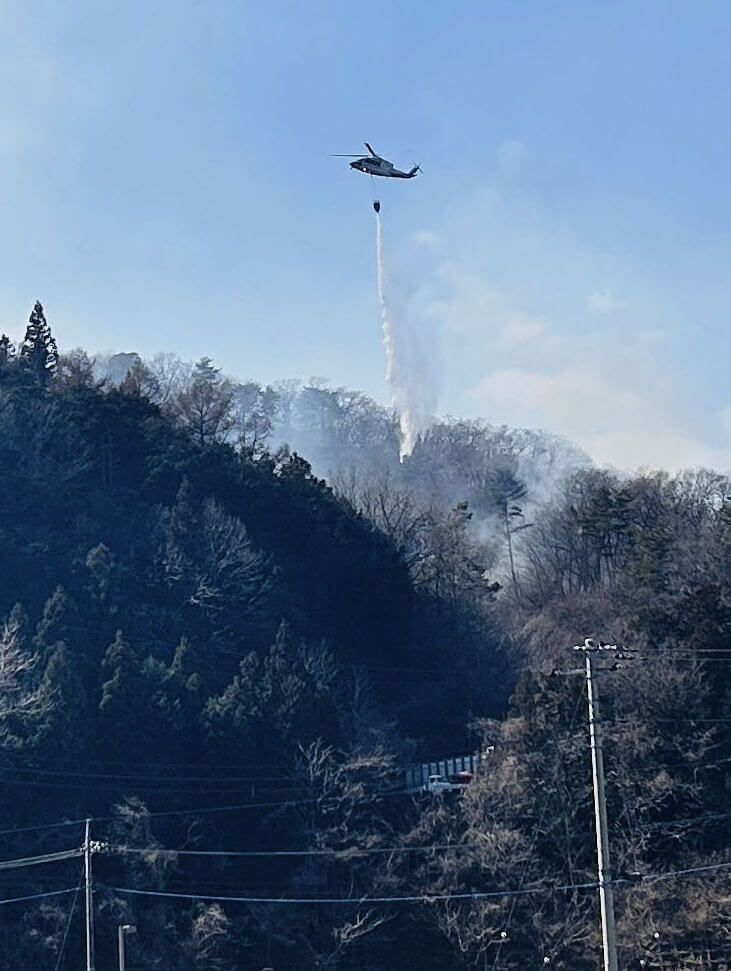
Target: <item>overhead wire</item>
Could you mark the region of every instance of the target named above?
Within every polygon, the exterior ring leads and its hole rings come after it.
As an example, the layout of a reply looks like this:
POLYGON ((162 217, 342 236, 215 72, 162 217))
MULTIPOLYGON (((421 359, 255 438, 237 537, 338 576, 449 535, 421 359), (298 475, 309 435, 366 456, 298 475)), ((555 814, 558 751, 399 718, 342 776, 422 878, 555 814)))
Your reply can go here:
POLYGON ((109 845, 109 851, 121 854, 151 854, 175 856, 218 857, 260 857, 264 858, 281 857, 326 857, 350 859, 372 855, 424 852, 458 851, 463 850, 478 849, 481 844, 471 843, 442 844, 410 846, 406 845, 382 847, 362 847, 353 846, 340 849, 335 848, 327 849, 318 848, 294 850, 186 850, 188 849, 131 847, 120 845, 109 845))
MULTIPOLYGON (((441 844, 397 845, 370 847, 351 846, 347 847, 255 850, 194 849, 167 847, 138 847, 119 844, 110 844, 104 847, 107 851, 120 854, 149 854, 169 856, 267 858, 286 857, 290 858, 319 856, 346 859, 375 855, 448 852, 479 850, 484 844, 477 842, 454 842, 441 844)), ((0 862, 0 870, 21 868, 46 863, 63 861, 83 854, 83 847, 52 853, 0 862)), ((731 812, 719 813, 707 813, 690 817, 645 823, 643 829, 665 829, 677 826, 698 826, 731 818, 731 812)), ((98 817, 91 822, 98 822, 122 817, 98 817)), ((211 807, 213 811, 240 807, 211 807)), ((543 811, 535 827, 539 828, 543 817, 543 811)), ((175 809, 176 814, 184 811, 175 809)), ((65 825, 61 823, 47 826, 65 825)))
MULTIPOLYGON (((660 762, 647 764, 643 764, 643 770, 654 769, 672 769, 689 767, 694 769, 705 768, 716 768, 731 761, 731 757, 725 757, 717 759, 708 759, 688 760, 676 762, 660 762)), ((613 774, 609 771, 608 775, 613 774)))
POLYGON ((570 890, 595 888, 599 884, 588 883, 572 886, 540 887, 495 891, 475 891, 460 893, 378 896, 315 898, 302 897, 300 898, 231 896, 161 891, 150 891, 99 884, 112 892, 134 895, 196 900, 209 900, 219 902, 237 902, 253 904, 326 904, 330 905, 392 903, 426 903, 451 900, 486 899, 493 898, 532 895, 540 893, 551 893, 570 890))
POLYGON ((697 718, 692 715, 679 715, 674 718, 660 718, 650 715, 647 719, 643 720, 639 714, 634 718, 629 715, 621 715, 615 718, 601 718, 597 719, 598 723, 604 725, 636 725, 639 721, 642 725, 647 721, 673 725, 679 722, 683 724, 689 723, 697 725, 703 725, 707 724, 716 725, 726 725, 731 721, 731 717, 727 718, 697 718))
MULTIPOLYGON (((321 848, 253 850, 195 849, 167 847, 138 847, 112 843, 105 848, 110 852, 127 854, 205 857, 241 857, 245 858, 310 857, 317 856, 339 858, 348 858, 390 854, 411 853, 456 852, 480 849, 484 844, 477 842, 454 842, 441 844, 397 845, 370 847, 353 846, 337 848, 321 848)), ((731 818, 731 812, 718 813, 708 813, 682 818, 644 823, 643 829, 664 829, 682 825, 697 826, 731 818)), ((83 854, 83 847, 54 853, 0 862, 0 869, 11 869, 68 859, 83 854)), ((244 807, 210 807, 211 811, 250 808, 251 804, 244 804, 244 807)), ((96 817, 92 822, 101 822, 123 817, 96 817)), ((535 827, 540 827, 545 807, 535 827)), ((174 815, 185 811, 173 810, 174 815)), ((50 826, 64 824, 46 824, 50 826)))
POLYGON ((262 780, 262 773, 266 772, 266 779, 292 783, 296 782, 295 772, 277 773, 271 771, 271 763, 262 763, 258 766, 253 766, 249 769, 252 773, 255 768, 260 770, 255 774, 240 775, 228 774, 228 767, 221 767, 218 775, 210 774, 219 767, 207 765, 208 773, 205 775, 198 774, 182 775, 164 775, 159 770, 155 773, 131 772, 96 772, 71 770, 28 765, 26 761, 23 765, 0 764, 0 772, 24 773, 32 775, 60 776, 74 779, 105 780, 147 780, 158 783, 195 782, 204 783, 257 782, 262 780))
POLYGON ((85 818, 73 820, 65 820, 58 822, 11 828, 0 830, 0 835, 11 835, 28 832, 32 832, 74 825, 79 825, 85 823, 85 818))
POLYGON ((706 823, 712 823, 721 820, 731 818, 731 812, 711 813, 702 814, 692 817, 663 821, 648 822, 643 825, 643 829, 659 829, 670 828, 674 826, 693 825, 702 825, 706 823))
POLYGON ((84 881, 85 871, 82 866, 81 872, 69 913, 60 949, 58 955, 54 971, 59 971, 64 954, 68 937, 78 898, 81 887, 84 881))
POLYGON ((0 906, 8 904, 23 902, 39 899, 52 897, 77 892, 75 887, 64 889, 44 892, 4 899, 0 899, 0 906))
POLYGON ((10 870, 49 863, 58 862, 81 856, 84 852, 83 848, 79 847, 78 848, 30 857, 20 858, 4 861, 0 861, 0 871, 5 870, 10 870))
MULTIPOLYGON (((41 775, 60 776, 66 778, 74 778, 94 780, 133 781, 151 781, 161 783, 189 782, 208 783, 237 782, 254 782, 261 781, 261 774, 246 776, 166 776, 158 774, 124 773, 102 773, 69 771, 61 769, 36 768, 25 765, 21 766, 1 765, 0 771, 41 775)), ((293 781, 292 775, 282 776, 271 775, 271 779, 293 781)))
MULTIPOLYGON (((39 775, 51 775, 60 777, 58 781, 52 780, 47 781, 22 777, 14 778, 5 774, 2 781, 7 784, 37 786, 49 788, 90 789, 118 792, 124 786, 111 784, 115 780, 120 783, 127 781, 140 791, 176 794, 191 794, 200 792, 200 788, 169 786, 165 783, 181 781, 199 782, 201 786, 207 786, 205 792, 249 792, 254 787, 269 793, 297 792, 300 788, 291 776, 203 777, 170 777, 100 773, 65 772, 60 770, 37 769, 22 767, 0 766, 0 771, 7 773, 24 773, 39 775), (292 785, 284 786, 268 785, 270 779, 276 782, 290 781, 292 785), (231 786, 231 782, 247 782, 246 786, 231 786), (100 785, 99 780, 109 779, 108 785, 100 785), (66 782, 60 780, 71 776, 75 781, 66 782), (145 780, 150 780, 150 785, 142 784, 145 780)), ((645 766, 645 768, 670 768, 688 765, 715 765, 728 759, 705 761, 700 759, 671 763, 657 762, 645 766)), ((501 750, 511 747, 521 748, 521 742, 497 744, 496 749, 501 750)), ((603 720, 603 725, 634 724, 631 720, 621 722, 615 719, 603 720)), ((447 760, 418 761, 415 765, 437 764, 447 760)), ((584 731, 575 736, 583 739, 584 731)), ((20 827, 12 832, 21 832, 20 827)), ((84 821, 75 820, 67 824, 84 821)), ((723 719, 724 724, 731 719, 723 719)), ((0 834, 10 831, 0 830, 0 834)))
MULTIPOLYGON (((548 895, 561 892, 573 892, 580 890, 598 889, 600 883, 593 881, 556 886, 544 885, 500 890, 411 894, 384 896, 367 895, 346 897, 258 897, 187 892, 179 892, 148 890, 99 884, 109 891, 129 895, 192 900, 208 900, 216 902, 237 902, 251 904, 274 904, 283 905, 322 904, 326 905, 420 903, 425 904, 445 901, 490 899, 537 895, 548 895)), ((642 883, 719 871, 731 867, 731 859, 719 863, 642 875, 642 883)), ((614 887, 624 885, 631 889, 637 882, 629 878, 621 878, 610 881, 614 887)))
MULTIPOLYGON (((273 800, 210 806, 185 806, 173 809, 146 811, 139 813, 141 818, 163 818, 173 816, 202 815, 258 809, 283 808, 311 804, 318 801, 329 802, 336 802, 338 797, 327 797, 323 799, 314 797, 306 799, 273 800)), ((0 836, 13 835, 84 824, 87 817, 72 819, 26 826, 8 828, 0 830, 0 836)), ((656 763, 651 768, 659 768, 691 766, 695 768, 721 765, 730 760, 725 758, 706 762, 695 762, 691 761, 674 764, 656 763)), ((98 823, 120 821, 131 818, 135 814, 117 813, 91 817, 93 822, 98 823)), ((415 795, 420 793, 408 793, 403 788, 376 791, 372 796, 379 798, 398 795, 402 796, 415 795)), ((683 820, 651 823, 646 826, 668 826, 677 823, 691 822, 693 818, 683 820)), ((726 814, 714 814, 710 816, 704 815, 695 818, 701 821, 707 818, 723 818, 726 814)))
MULTIPOLYGON (((3 775, 2 780, 3 785, 20 785, 26 787, 33 787, 75 790, 89 790, 111 792, 118 793, 123 786, 90 781, 64 782, 60 780, 45 780, 22 778, 13 778, 3 775)), ((136 784, 127 788, 135 788, 138 792, 151 793, 192 795, 202 792, 209 792, 217 794, 251 792, 251 785, 225 786, 225 779, 220 779, 220 787, 196 788, 186 787, 136 784)), ((281 791, 297 791, 294 785, 281 791)), ((276 792, 276 788, 267 787, 269 791, 276 792)))
MULTIPOLYGON (((664 661, 673 660, 693 660, 693 659, 707 663, 726 662, 731 661, 731 654, 727 653, 711 654, 706 654, 688 651, 690 652, 678 652, 671 655, 640 655, 630 660, 639 661, 653 659, 664 661)), ((629 670, 622 664, 622 668, 617 670, 629 670)))
MULTIPOLYGON (((231 811, 266 808, 285 808, 316 803, 338 803, 338 797, 311 797, 313 798, 263 802, 250 802, 231 805, 197 808, 186 807, 175 809, 140 813, 140 817, 144 819, 166 817, 176 815, 200 815, 231 811)), ((123 820, 130 817, 124 813, 93 817, 92 822, 106 822, 123 820)), ((378 791, 370 795, 378 798, 396 795, 402 796, 407 795, 403 788, 378 791)))
POLYGON ((623 649, 639 657, 645 657, 645 656, 662 658, 675 656, 683 654, 688 654, 694 656, 707 653, 714 654, 727 654, 731 655, 731 648, 723 647, 703 647, 695 648, 687 647, 669 648, 662 650, 650 647, 636 648, 629 648, 623 649))
MULTIPOLYGON (((718 863, 686 868, 679 870, 643 875, 642 882, 655 882, 662 879, 703 873, 721 870, 731 866, 731 860, 726 861, 722 861, 718 863)), ((614 881, 618 883, 623 881, 614 881)))
MULTIPOLYGON (((174 816, 203 815, 224 812, 268 808, 284 808, 311 804, 315 802, 330 802, 337 801, 335 797, 318 798, 314 797, 306 799, 253 802, 201 807, 186 806, 174 809, 155 811, 146 811, 138 813, 140 818, 161 818, 174 816)), ((100 816, 86 817, 73 820, 0 830, 0 835, 10 835, 56 828, 62 826, 85 824, 87 817, 94 823, 122 821, 134 818, 135 814, 122 812, 100 816)), ((379 791, 371 795, 378 798, 396 795, 404 796, 408 795, 403 788, 379 791)))

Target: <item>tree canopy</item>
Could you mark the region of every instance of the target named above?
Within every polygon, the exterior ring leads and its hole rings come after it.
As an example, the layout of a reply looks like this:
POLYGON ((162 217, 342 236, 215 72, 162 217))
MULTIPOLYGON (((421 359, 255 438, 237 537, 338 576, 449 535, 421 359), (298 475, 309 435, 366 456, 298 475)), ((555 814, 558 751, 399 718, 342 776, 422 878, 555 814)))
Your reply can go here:
POLYGON ((168 355, 148 363, 131 354, 127 375, 114 382, 80 349, 60 356, 39 302, 19 351, 0 338, 0 827, 4 862, 41 856, 47 864, 0 871, 0 947, 9 968, 79 967, 83 922, 78 904, 83 820, 93 817, 97 966, 113 966, 118 924, 135 924, 129 966, 192 971, 198 968, 521 969, 546 965, 572 971, 597 968, 599 949, 592 801, 583 678, 550 676, 566 666, 571 646, 591 633, 631 647, 632 660, 599 678, 621 968, 728 968, 728 788, 731 634, 731 482, 715 471, 625 476, 594 468, 572 446, 544 434, 445 420, 420 439, 411 459, 400 464, 392 416, 360 394, 316 386, 240 384, 222 375, 209 357, 188 368, 168 355), (478 773, 463 793, 406 792, 405 766, 471 751, 483 754, 478 773), (70 857, 51 864, 43 856, 62 850, 70 857))

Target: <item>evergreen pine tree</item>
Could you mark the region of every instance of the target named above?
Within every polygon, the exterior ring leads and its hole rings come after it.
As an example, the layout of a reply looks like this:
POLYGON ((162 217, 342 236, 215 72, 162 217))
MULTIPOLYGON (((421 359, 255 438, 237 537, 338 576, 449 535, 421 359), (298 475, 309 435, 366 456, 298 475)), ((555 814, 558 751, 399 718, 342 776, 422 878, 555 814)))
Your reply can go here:
POLYGON ((0 337, 0 369, 10 364, 15 357, 15 346, 7 335, 3 333, 0 337))
POLYGON ((58 352, 56 342, 47 323, 41 303, 37 300, 30 316, 24 339, 20 351, 20 359, 23 364, 38 380, 41 385, 45 386, 51 376, 55 373, 58 362, 58 352))

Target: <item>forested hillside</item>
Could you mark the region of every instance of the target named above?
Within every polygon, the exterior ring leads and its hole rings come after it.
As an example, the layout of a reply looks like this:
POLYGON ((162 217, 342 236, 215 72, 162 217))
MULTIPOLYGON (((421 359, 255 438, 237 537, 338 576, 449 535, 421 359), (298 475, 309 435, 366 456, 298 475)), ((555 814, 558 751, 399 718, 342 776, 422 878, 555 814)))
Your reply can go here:
POLYGON ((236 384, 206 359, 189 369, 169 357, 145 364, 132 355, 118 378, 105 378, 82 350, 60 356, 40 304, 36 304, 22 345, 0 338, 0 861, 41 859, 0 872, 0 949, 3 967, 68 971, 83 964, 83 821, 91 817, 97 968, 115 967, 118 925, 130 923, 129 969, 481 968, 501 971, 543 967, 591 971, 599 966, 600 947, 585 689, 571 646, 593 634, 625 645, 629 659, 601 666, 600 686, 621 968, 728 969, 731 964, 729 785, 731 706, 731 481, 711 471, 624 477, 592 468, 585 455, 552 435, 453 421, 438 424, 401 465, 394 417, 361 395, 308 386, 236 384), (409 763, 474 750, 485 754, 481 770, 463 794, 406 793, 403 770, 409 763))

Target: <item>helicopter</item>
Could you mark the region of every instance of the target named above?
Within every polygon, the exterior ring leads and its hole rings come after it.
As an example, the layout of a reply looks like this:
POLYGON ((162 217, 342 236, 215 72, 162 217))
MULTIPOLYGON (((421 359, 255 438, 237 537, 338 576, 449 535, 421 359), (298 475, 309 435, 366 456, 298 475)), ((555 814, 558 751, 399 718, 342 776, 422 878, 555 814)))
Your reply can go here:
POLYGON ((416 176, 421 170, 418 164, 413 166, 408 172, 397 169, 393 163, 377 154, 369 143, 364 143, 370 154, 366 156, 358 156, 350 154, 337 154, 332 157, 343 157, 355 159, 349 163, 350 167, 365 174, 391 178, 410 179, 416 176))

